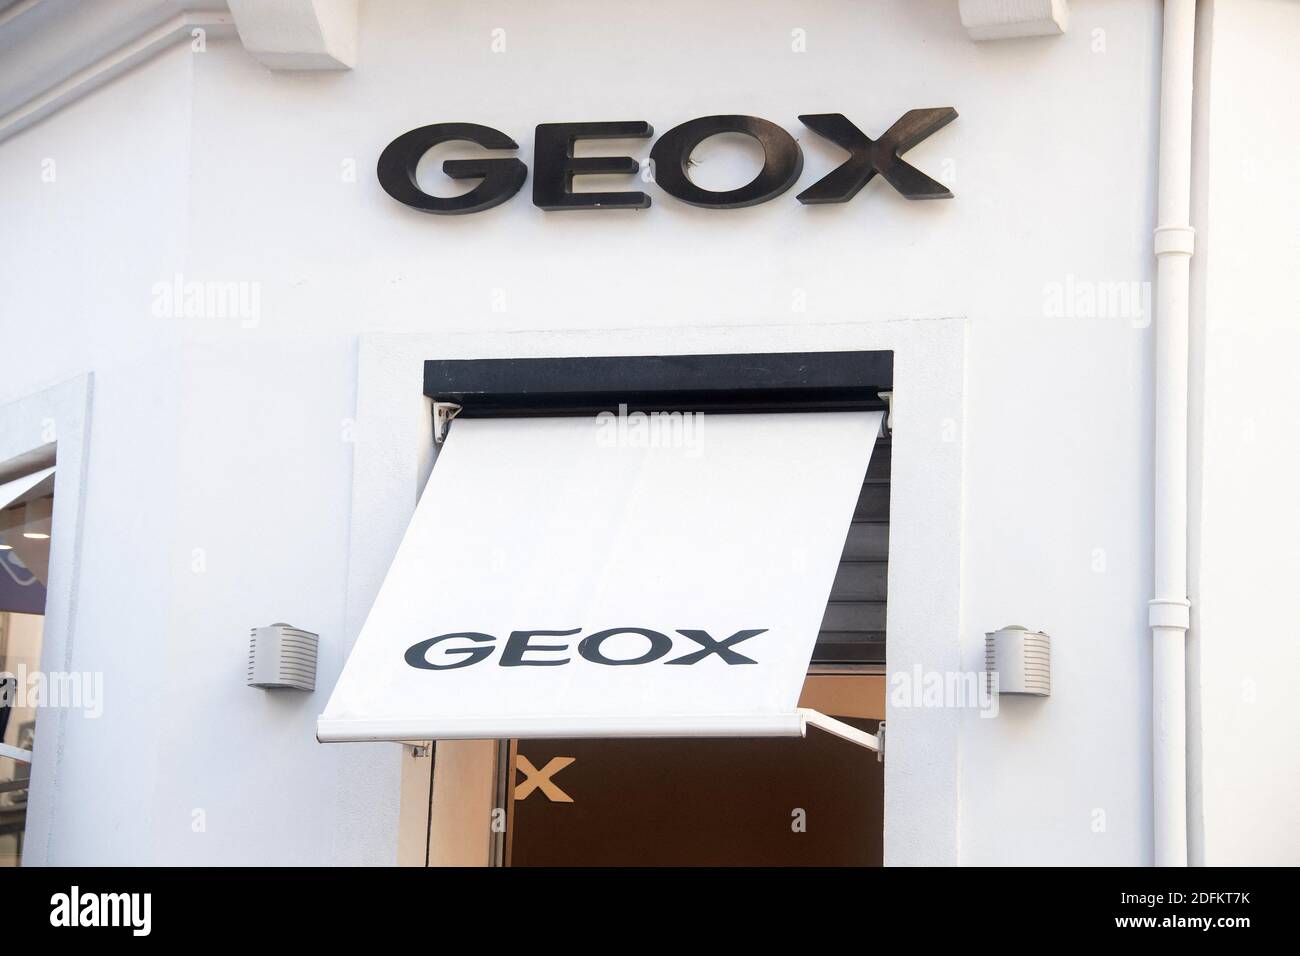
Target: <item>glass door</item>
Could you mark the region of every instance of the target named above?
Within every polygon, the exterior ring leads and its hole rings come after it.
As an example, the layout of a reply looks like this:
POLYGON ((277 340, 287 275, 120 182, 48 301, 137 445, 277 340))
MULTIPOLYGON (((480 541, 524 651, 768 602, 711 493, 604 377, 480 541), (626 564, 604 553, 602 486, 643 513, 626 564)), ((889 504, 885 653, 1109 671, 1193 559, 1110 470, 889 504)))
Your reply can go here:
POLYGON ((35 693, 39 673, 49 555, 52 496, 44 495, 27 499, 0 510, 0 866, 16 866, 21 863, 26 825, 30 763, 36 731, 38 700, 35 693))

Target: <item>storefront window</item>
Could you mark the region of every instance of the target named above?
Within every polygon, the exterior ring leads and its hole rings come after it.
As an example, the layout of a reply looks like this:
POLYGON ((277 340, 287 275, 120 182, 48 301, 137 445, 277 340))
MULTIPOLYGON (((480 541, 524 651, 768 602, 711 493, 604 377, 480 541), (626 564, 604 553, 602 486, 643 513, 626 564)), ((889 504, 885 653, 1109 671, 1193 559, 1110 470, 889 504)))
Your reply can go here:
POLYGON ((45 494, 34 497, 26 495, 0 510, 0 867, 20 865, 22 859, 31 764, 30 760, 36 729, 36 702, 28 697, 29 679, 39 671, 49 562, 52 496, 45 494))

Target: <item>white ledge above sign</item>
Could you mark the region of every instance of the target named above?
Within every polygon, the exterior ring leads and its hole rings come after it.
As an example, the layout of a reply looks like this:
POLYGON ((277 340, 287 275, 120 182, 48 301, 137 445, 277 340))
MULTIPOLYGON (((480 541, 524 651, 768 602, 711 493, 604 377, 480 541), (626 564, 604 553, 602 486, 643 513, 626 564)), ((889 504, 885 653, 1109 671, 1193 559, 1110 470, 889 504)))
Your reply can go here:
POLYGON ((242 44, 260 62, 271 70, 295 71, 347 70, 356 65, 359 3, 354 0, 228 0, 242 44))

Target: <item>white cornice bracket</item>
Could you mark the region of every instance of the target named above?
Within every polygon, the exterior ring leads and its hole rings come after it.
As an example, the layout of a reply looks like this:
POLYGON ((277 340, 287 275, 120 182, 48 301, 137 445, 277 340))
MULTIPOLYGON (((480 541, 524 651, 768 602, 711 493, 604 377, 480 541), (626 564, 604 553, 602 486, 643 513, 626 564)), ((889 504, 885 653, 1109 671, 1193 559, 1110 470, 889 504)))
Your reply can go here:
POLYGON ((980 41, 1058 35, 1063 34, 1068 26, 1068 0, 959 0, 959 11, 961 20, 972 40, 980 41))
POLYGON ((358 22, 358 0, 227 0, 244 48, 269 69, 283 71, 347 70, 356 65, 358 22))

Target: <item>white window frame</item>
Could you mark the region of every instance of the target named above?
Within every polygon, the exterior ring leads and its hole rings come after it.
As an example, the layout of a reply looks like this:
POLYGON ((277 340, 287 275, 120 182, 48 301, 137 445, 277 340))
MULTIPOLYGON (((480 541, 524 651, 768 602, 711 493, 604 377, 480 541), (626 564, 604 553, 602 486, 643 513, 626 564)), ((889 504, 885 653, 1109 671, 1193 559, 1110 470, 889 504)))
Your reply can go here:
MULTIPOLYGON (((51 457, 57 457, 56 492, 54 497, 49 575, 47 583, 40 666, 43 673, 72 670, 77 624, 77 599, 93 388, 93 377, 88 372, 47 388, 0 404, 0 479, 7 480, 32 470, 37 463, 52 464, 51 457)), ((60 784, 68 712, 60 708, 38 712, 24 841, 24 866, 55 864, 64 857, 52 822, 59 818, 59 808, 81 799, 80 795, 64 793, 60 784)))

